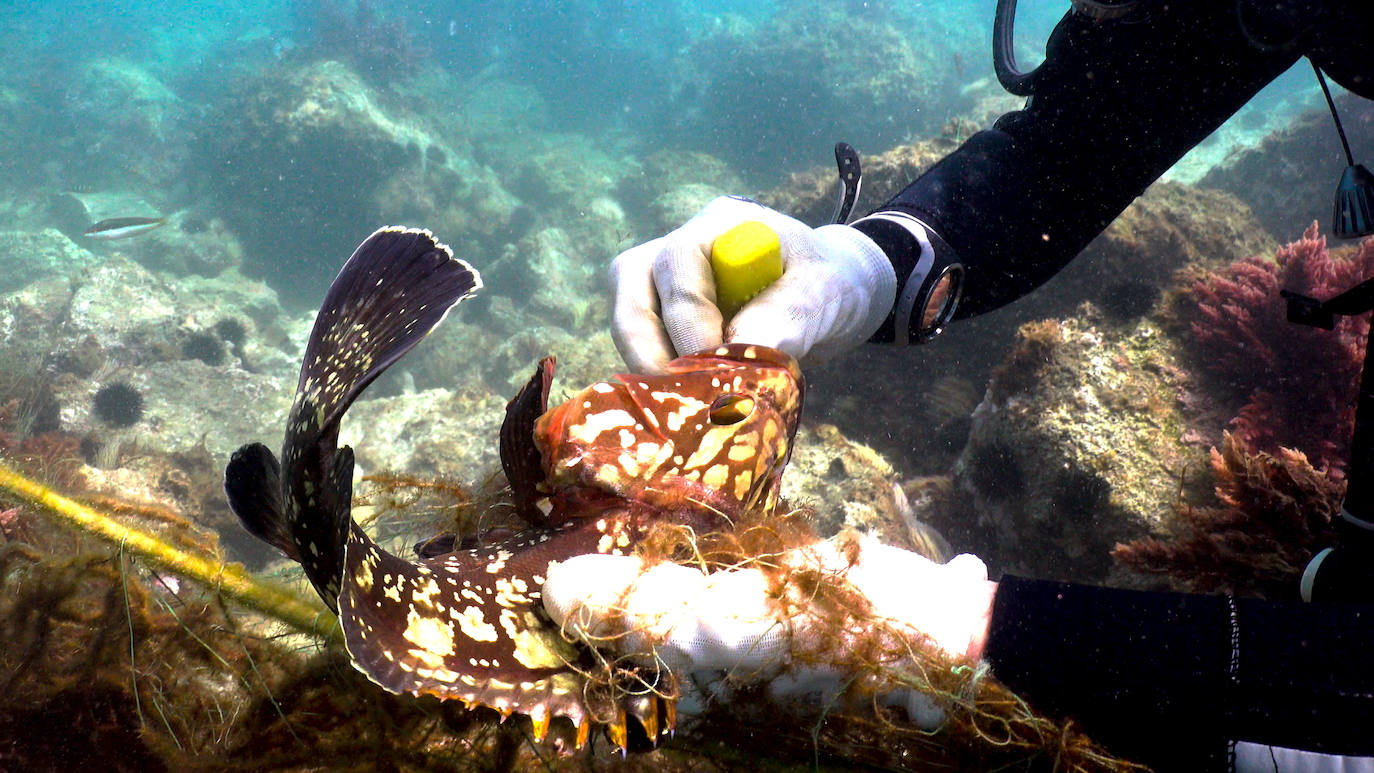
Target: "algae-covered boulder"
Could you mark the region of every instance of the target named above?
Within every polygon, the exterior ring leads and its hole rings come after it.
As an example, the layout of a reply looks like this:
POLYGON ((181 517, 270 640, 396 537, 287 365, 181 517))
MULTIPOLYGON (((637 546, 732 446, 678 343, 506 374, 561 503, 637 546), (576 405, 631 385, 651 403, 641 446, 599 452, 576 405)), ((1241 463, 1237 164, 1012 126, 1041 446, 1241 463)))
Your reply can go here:
POLYGON ((1204 468, 1204 448, 1188 441, 1184 399, 1190 379, 1179 363, 1180 349, 1149 319, 1128 326, 1105 326, 1089 308, 1080 318, 1032 323, 1021 328, 1015 349, 994 376, 984 400, 975 411, 967 444, 953 469, 956 494, 966 497, 966 510, 951 523, 939 523, 957 544, 968 539, 997 569, 1038 577, 1099 581, 1107 578, 1112 568, 1110 550, 1119 542, 1168 532, 1175 524, 1175 508, 1187 470, 1204 468))
MULTIPOLYGON (((121 456, 137 452, 175 454, 200 446, 224 456, 246 437, 260 437, 264 428, 278 426, 290 399, 289 386, 304 328, 283 315, 274 293, 260 282, 248 281, 231 270, 215 278, 193 277, 170 283, 120 254, 99 258, 51 229, 37 234, 0 234, 0 243, 23 252, 27 285, 0 296, 0 325, 6 344, 0 351, 16 371, 27 371, 55 406, 53 420, 44 429, 83 438, 85 460, 103 466, 118 466, 121 456), (94 408, 94 396, 104 385, 126 384, 140 395, 141 408, 130 421, 103 419, 94 408)), ((0 403, 14 396, 0 393, 0 403)))
MULTIPOLYGON (((1269 236, 1239 200, 1229 194, 1163 181, 1152 186, 1058 275, 1033 293, 995 312, 951 324, 941 337, 920 347, 867 346, 807 375, 815 387, 808 403, 809 416, 842 426, 849 435, 882 451, 906 475, 939 475, 964 442, 966 391, 980 396, 992 370, 1007 355, 1019 326, 1034 319, 1069 317, 1084 300, 1091 301, 1112 325, 1129 325, 1157 310, 1176 270, 1188 265, 1219 266, 1274 247, 1269 236), (969 386, 959 389, 950 388, 960 382, 969 386)), ((923 141, 864 158, 864 182, 856 214, 875 208, 959 145, 952 137, 923 141)), ((827 221, 833 213, 837 177, 833 166, 817 166, 763 197, 764 202, 814 225, 827 221)))
MULTIPOLYGON (((1326 224, 1331 214, 1332 194, 1346 162, 1327 110, 1318 108, 1304 113, 1286 127, 1270 134, 1259 144, 1236 153, 1201 179, 1200 184, 1229 192, 1247 203, 1260 221, 1274 234, 1284 237, 1302 232, 1314 219, 1326 224)), ((1361 153, 1374 146, 1374 103, 1351 96, 1338 99, 1344 128, 1359 163, 1361 153)))
POLYGON ((202 128, 201 161, 214 172, 211 191, 225 206, 222 214, 245 240, 249 262, 275 285, 311 301, 318 298, 339 264, 373 228, 386 223, 424 224, 466 256, 490 252, 501 240, 517 201, 503 188, 492 171, 473 158, 468 144, 453 127, 425 117, 405 98, 373 88, 345 65, 334 61, 320 61, 268 71, 219 105, 215 119, 202 128))

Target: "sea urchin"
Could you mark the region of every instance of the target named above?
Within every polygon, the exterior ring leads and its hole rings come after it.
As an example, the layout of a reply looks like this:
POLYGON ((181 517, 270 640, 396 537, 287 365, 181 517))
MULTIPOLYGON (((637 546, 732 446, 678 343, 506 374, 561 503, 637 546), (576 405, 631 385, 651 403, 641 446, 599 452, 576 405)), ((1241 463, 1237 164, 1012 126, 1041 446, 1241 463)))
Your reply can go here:
POLYGON ((123 382, 114 382, 101 387, 95 394, 93 400, 94 413, 103 422, 117 428, 129 427, 137 423, 143 416, 143 397, 133 386, 123 382))
POLYGON ((223 343, 218 336, 204 331, 192 333, 182 342, 182 355, 188 359, 198 359, 210 366, 218 366, 224 364, 226 357, 226 351, 223 343))

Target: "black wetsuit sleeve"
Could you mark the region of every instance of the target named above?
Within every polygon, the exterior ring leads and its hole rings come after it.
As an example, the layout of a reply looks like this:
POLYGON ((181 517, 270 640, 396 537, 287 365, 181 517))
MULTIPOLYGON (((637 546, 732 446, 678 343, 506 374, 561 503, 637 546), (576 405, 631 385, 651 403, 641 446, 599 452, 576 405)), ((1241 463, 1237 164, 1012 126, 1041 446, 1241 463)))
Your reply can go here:
MULTIPOLYGON (((1057 273, 1158 177, 1297 59, 1299 51, 1262 50, 1253 46, 1237 21, 1235 3, 1141 1, 1138 10, 1119 20, 1096 22, 1077 12, 1065 15, 1050 38, 1035 94, 1025 109, 1002 116, 990 130, 979 132, 880 208, 911 213, 937 230, 968 270, 965 292, 957 317, 966 317, 992 310, 1024 295, 1057 273)), ((903 278, 901 257, 891 256, 903 278)))
POLYGON ((1005 577, 998 586, 985 654, 995 676, 1045 714, 1076 719, 1088 734, 1113 752, 1163 770, 1227 770, 1230 741, 1238 740, 1339 754, 1374 755, 1374 663, 1364 656, 1374 638, 1374 607, 1340 604, 1305 604, 1187 594, 1132 591, 1005 577))

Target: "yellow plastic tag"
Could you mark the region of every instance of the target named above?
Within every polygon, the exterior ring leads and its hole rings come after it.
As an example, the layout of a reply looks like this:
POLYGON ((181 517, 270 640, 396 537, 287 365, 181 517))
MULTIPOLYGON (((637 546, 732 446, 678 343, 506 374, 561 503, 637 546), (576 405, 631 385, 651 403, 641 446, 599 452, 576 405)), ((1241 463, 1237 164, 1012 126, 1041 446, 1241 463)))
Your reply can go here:
POLYGON ((743 305, 783 274, 780 239, 770 226, 757 221, 747 221, 732 228, 718 237, 712 245, 711 262, 717 290, 717 305, 725 319, 731 319, 743 305))

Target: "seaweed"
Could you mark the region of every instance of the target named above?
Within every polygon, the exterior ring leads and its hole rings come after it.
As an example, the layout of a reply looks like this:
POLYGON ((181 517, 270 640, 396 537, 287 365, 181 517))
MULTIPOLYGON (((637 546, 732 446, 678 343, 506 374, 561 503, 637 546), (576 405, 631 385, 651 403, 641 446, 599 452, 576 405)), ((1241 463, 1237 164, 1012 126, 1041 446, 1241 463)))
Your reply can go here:
POLYGON ((1250 447, 1274 454, 1282 447, 1301 449, 1321 469, 1338 478, 1343 477, 1354 418, 1354 405, 1369 329, 1368 315, 1339 318, 1334 332, 1292 325, 1286 321, 1286 306, 1278 291, 1283 288, 1324 300, 1374 275, 1374 239, 1367 239, 1352 249, 1329 251, 1315 221, 1298 240, 1279 249, 1272 260, 1259 256, 1248 257, 1221 270, 1195 276, 1183 299, 1196 305, 1181 312, 1189 324, 1193 351, 1202 370, 1210 374, 1221 387, 1245 402, 1232 423, 1232 431, 1250 447))
POLYGON ((1211 469, 1216 482, 1215 493, 1219 506, 1203 507, 1181 504, 1178 508, 1186 526, 1183 533, 1169 540, 1147 538, 1116 546, 1112 555, 1137 571, 1168 576, 1180 589, 1205 592, 1224 592, 1273 598, 1296 598, 1302 569, 1317 551, 1336 542, 1332 515, 1339 511, 1345 483, 1312 466, 1301 452, 1284 448, 1273 454, 1253 450, 1240 436, 1226 432, 1221 450, 1211 449, 1211 469))

